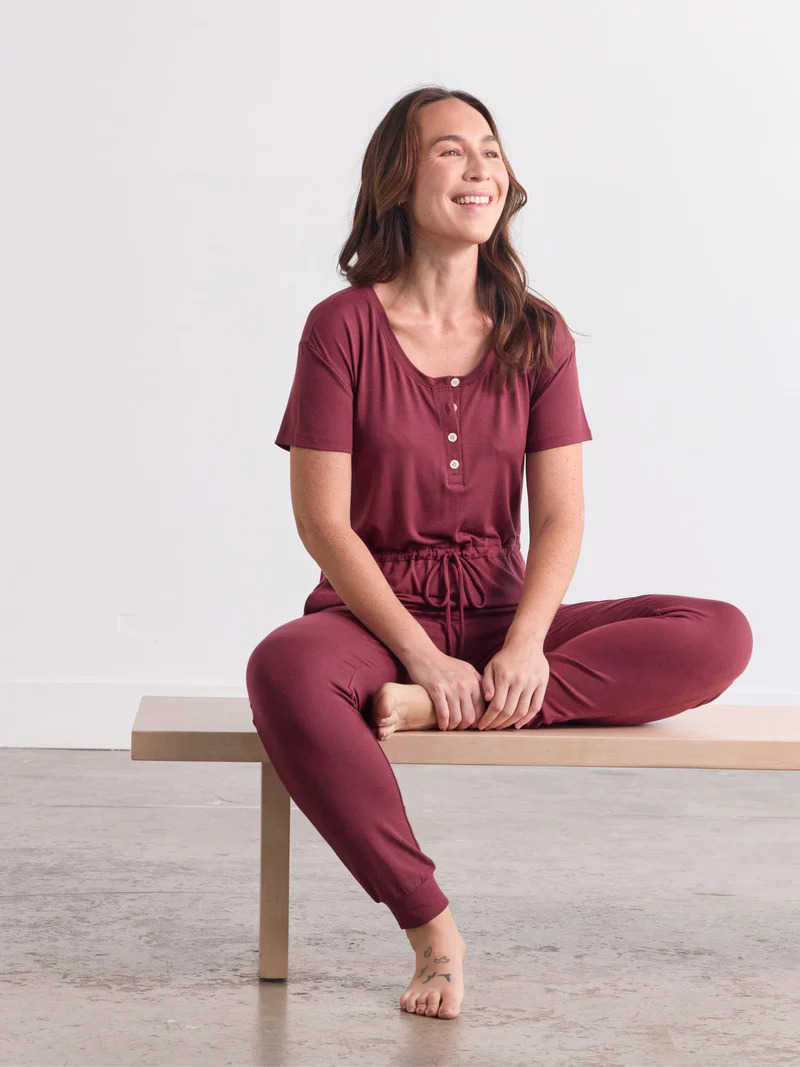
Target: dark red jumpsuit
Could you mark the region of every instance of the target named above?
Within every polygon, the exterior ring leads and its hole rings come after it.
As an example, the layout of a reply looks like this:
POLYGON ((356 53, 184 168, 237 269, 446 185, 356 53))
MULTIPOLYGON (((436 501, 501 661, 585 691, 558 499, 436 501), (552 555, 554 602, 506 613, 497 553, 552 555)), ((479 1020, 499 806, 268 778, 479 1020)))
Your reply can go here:
MULTIPOLYGON (((369 547, 394 592, 442 651, 470 662, 479 673, 501 648, 520 599, 526 568, 520 545, 520 516, 525 454, 592 439, 580 394, 574 342, 560 314, 552 349, 554 368, 520 374, 514 386, 499 393, 490 385, 493 350, 467 375, 432 377, 419 370, 405 354, 372 286, 350 286, 327 297, 311 310, 301 336, 293 385, 275 443, 288 451, 292 445, 352 454, 351 526, 369 547)), ((422 850, 409 823, 395 774, 369 721, 371 698, 385 681, 409 682, 405 665, 350 612, 323 574, 304 604, 303 614, 271 631, 251 653, 245 674, 254 725, 278 776, 294 800, 373 900, 387 904, 402 929, 423 925, 449 904, 434 877, 435 864, 422 850)), ((636 725, 670 716, 716 699, 744 671, 752 652, 752 634, 746 615, 730 602, 677 595, 647 595, 560 605, 543 644, 550 671, 543 706, 528 725, 534 729, 568 722, 595 725, 636 725)))

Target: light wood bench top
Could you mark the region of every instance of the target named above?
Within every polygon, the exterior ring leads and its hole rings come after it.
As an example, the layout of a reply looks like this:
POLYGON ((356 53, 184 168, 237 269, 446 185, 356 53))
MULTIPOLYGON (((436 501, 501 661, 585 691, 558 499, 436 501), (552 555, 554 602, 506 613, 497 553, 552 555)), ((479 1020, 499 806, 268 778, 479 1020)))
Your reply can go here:
MULTIPOLYGON (((406 731, 395 734, 381 744, 390 763, 396 764, 710 768, 800 770, 800 707, 708 704, 668 718, 634 727, 556 726, 523 730, 406 731)), ((132 731, 131 758, 141 760, 269 763, 268 757, 255 730, 247 697, 150 696, 142 696, 132 731)))
MULTIPOLYGON (((389 763, 554 766, 706 768, 800 770, 800 708, 793 706, 741 706, 712 704, 689 710, 663 720, 632 727, 581 727, 569 725, 517 730, 413 731, 397 733, 381 744, 389 763)), ((149 696, 142 697, 132 731, 131 758, 141 760, 261 763, 261 805, 258 976, 263 980, 286 980, 289 963, 290 837, 290 798, 268 758, 254 726, 248 698, 149 696)))

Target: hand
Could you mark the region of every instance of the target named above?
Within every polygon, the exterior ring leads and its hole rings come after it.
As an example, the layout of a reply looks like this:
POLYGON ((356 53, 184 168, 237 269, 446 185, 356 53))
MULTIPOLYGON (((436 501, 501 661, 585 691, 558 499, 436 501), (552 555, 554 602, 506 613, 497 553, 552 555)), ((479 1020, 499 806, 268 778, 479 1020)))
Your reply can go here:
POLYGON ((513 724, 518 729, 530 721, 541 708, 550 674, 548 662, 544 654, 542 642, 506 644, 487 664, 483 676, 483 691, 486 700, 490 702, 484 715, 478 723, 478 729, 500 729, 513 724))
POLYGON ((470 663, 455 657, 448 656, 437 649, 435 653, 431 654, 420 660, 405 664, 411 682, 422 685, 430 696, 435 708, 439 731, 465 729, 474 725, 485 710, 485 703, 481 691, 481 675, 470 663))

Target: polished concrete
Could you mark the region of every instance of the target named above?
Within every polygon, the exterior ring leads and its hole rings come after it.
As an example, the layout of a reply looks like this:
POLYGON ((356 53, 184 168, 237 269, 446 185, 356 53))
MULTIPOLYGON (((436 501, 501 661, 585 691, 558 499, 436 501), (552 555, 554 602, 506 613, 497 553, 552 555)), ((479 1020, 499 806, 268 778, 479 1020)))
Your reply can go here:
POLYGON ((409 1015, 397 1003, 414 970, 411 948, 389 911, 366 895, 302 814, 293 806, 289 980, 263 983, 257 977, 259 769, 255 764, 132 763, 129 751, 2 749, 0 808, 0 1065, 14 1065, 331 1065, 692 1065, 736 1067, 800 1063, 800 789, 792 771, 399 766, 395 768, 415 834, 431 857, 468 947, 462 1015, 453 1021, 409 1015))

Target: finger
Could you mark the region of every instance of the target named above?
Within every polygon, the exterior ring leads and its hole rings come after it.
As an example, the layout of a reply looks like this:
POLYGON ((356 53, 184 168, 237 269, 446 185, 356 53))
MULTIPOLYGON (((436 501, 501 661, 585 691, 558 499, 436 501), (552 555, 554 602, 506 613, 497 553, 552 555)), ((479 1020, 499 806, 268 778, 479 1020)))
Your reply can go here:
POLYGON ((479 686, 475 693, 474 700, 476 708, 480 715, 484 714, 488 705, 481 688, 479 686))
POLYGON ((468 729, 474 719, 472 717, 474 713, 474 709, 471 700, 466 704, 462 704, 461 709, 461 720, 455 729, 462 730, 468 729))
POLYGON ((447 702, 443 693, 437 691, 430 694, 434 705, 439 731, 447 731, 449 722, 449 708, 447 702))
POLYGON ((531 707, 532 702, 536 692, 536 688, 526 688, 522 692, 515 712, 508 725, 521 726, 524 721, 533 714, 531 707))
POLYGON ((494 676, 491 662, 487 667, 481 679, 481 694, 486 704, 488 704, 494 696, 494 676))
POLYGON ((460 720, 455 729, 463 730, 468 728, 474 721, 474 706, 473 702, 475 686, 474 683, 466 683, 459 688, 459 706, 460 720))
POLYGON ((474 695, 473 701, 476 708, 478 719, 485 714, 488 704, 484 696, 482 685, 479 685, 474 695))
POLYGON ((461 719, 460 699, 458 693, 448 692, 447 697, 449 712, 449 717, 448 730, 452 730, 457 729, 461 719))
POLYGON ((465 718, 464 729, 476 725, 480 719, 485 709, 485 702, 481 695, 479 686, 471 693, 471 701, 468 710, 469 714, 465 718))
POLYGON ((534 689, 531 699, 529 709, 517 725, 520 728, 529 724, 535 717, 541 709, 543 702, 543 694, 546 687, 546 682, 534 689))
POLYGON ((470 690, 464 694, 461 700, 460 707, 461 719, 457 729, 467 729, 474 720, 474 708, 472 691, 470 690))
POLYGON ((502 729, 511 725, 516 719, 527 708, 527 704, 523 706, 522 700, 525 690, 522 686, 512 685, 509 690, 504 709, 498 717, 494 725, 494 729, 502 729))
POLYGON ((492 728, 495 721, 502 712, 504 707, 509 687, 508 682, 500 682, 497 686, 494 694, 483 718, 477 726, 481 729, 487 729, 492 728))

